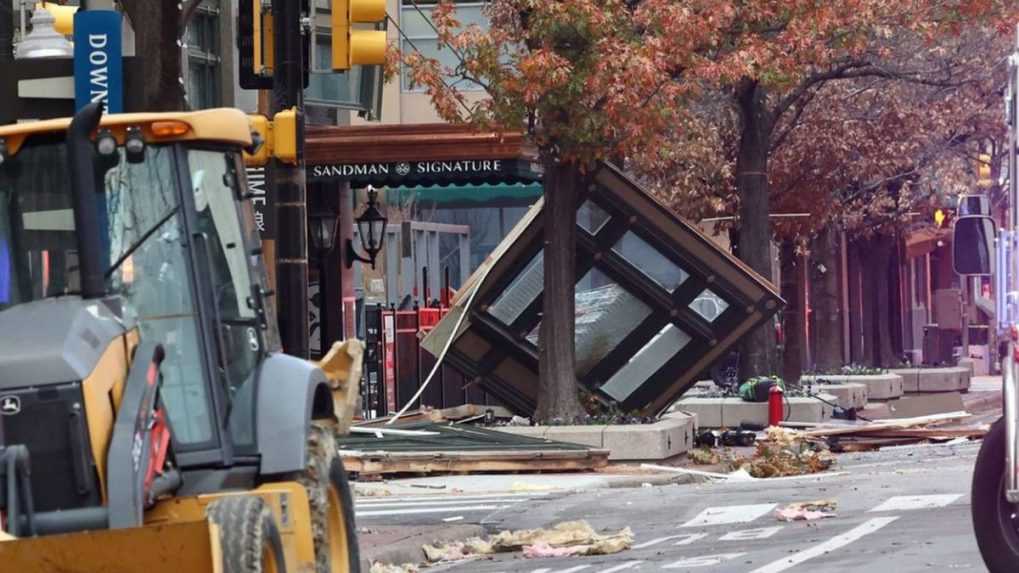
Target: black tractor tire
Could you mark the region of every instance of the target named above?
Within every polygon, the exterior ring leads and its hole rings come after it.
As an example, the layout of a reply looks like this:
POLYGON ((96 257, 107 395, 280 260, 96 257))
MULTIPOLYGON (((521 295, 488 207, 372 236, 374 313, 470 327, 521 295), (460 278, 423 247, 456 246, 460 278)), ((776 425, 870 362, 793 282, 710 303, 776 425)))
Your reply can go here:
POLYGON ((240 495, 222 498, 211 503, 206 510, 207 518, 219 526, 223 564, 223 573, 286 573, 286 565, 281 536, 272 514, 262 499, 254 496, 240 495))
POLYGON ((1019 511, 1019 506, 1009 503, 1005 497, 1005 444, 1006 440, 1004 419, 998 419, 986 435, 978 455, 973 477, 971 494, 972 500, 971 506, 973 523, 978 546, 984 561, 990 573, 1013 573, 1019 569, 1019 520, 1015 516, 1019 511))
POLYGON ((308 438, 308 458, 306 470, 289 478, 302 484, 308 492, 311 509, 316 563, 316 573, 360 573, 360 560, 352 490, 337 451, 333 428, 329 423, 312 422, 308 438), (333 528, 342 530, 334 535, 333 528), (345 554, 345 559, 341 556, 332 553, 345 554))

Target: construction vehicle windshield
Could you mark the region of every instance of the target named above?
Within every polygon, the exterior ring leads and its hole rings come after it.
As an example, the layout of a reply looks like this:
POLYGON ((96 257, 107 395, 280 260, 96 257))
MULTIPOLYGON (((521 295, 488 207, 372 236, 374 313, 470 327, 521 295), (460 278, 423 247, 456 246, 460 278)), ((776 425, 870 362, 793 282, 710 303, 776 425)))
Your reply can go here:
MULTIPOLYGON (((264 286, 258 263, 258 243, 251 207, 241 200, 240 159, 237 151, 177 143, 146 145, 142 156, 128 162, 123 146, 99 161, 97 176, 102 192, 97 195, 107 293, 122 297, 124 318, 138 324, 143 339, 160 341, 165 349, 163 394, 180 449, 204 449, 218 440, 212 414, 215 405, 205 378, 220 382, 228 400, 251 378, 265 345, 258 317, 258 297, 251 294, 264 286)), ((72 196, 63 137, 41 135, 30 137, 18 152, 0 164, 0 309, 37 300, 78 293, 80 286, 72 196)), ((231 425, 237 443, 253 442, 247 414, 231 425)))

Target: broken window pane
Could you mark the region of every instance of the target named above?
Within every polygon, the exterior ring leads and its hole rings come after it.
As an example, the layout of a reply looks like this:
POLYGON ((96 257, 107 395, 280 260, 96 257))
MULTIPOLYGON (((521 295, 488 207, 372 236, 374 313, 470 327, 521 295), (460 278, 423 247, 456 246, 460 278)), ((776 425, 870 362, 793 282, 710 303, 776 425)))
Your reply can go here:
POLYGON ((613 251, 668 291, 671 292, 685 281, 689 276, 685 271, 648 243, 631 231, 628 231, 613 248, 613 251))
MULTIPOLYGON (((578 377, 584 376, 606 356, 645 319, 651 314, 651 309, 633 295, 614 282, 597 268, 593 268, 576 284, 575 299, 576 310, 575 335, 576 371, 578 377)), ((541 325, 540 321, 525 339, 537 347, 541 325)))
POLYGON ((539 251, 529 264, 513 280, 488 309, 489 314, 507 325, 511 325, 541 293, 543 289, 543 251, 539 251))
POLYGON ((670 322, 658 333, 600 388, 609 396, 620 402, 624 401, 669 360, 679 352, 690 342, 691 338, 684 332, 670 322))
POLYGON ((592 235, 596 234, 604 225, 609 220, 610 215, 603 210, 596 204, 589 200, 586 200, 577 211, 577 224, 582 228, 592 235))
POLYGON ((706 289, 688 306, 694 311, 709 322, 713 322, 728 308, 729 304, 723 299, 709 289, 706 289))

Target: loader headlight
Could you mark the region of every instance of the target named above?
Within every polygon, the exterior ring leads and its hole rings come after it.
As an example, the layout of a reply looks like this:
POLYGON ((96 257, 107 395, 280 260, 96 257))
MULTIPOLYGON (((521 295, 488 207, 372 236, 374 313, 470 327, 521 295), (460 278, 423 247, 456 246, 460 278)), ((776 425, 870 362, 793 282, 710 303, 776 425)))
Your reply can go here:
POLYGON ((129 127, 126 131, 125 149, 127 159, 129 163, 140 163, 144 160, 145 142, 140 127, 129 127))
POLYGON ((117 142, 111 131, 107 129, 99 130, 96 141, 96 149, 98 154, 106 159, 116 153, 117 149, 117 142))

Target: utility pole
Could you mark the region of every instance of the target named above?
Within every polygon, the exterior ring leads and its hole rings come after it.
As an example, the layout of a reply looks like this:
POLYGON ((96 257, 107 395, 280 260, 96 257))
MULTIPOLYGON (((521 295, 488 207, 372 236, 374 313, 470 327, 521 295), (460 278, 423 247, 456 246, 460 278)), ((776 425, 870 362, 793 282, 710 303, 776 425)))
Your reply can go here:
POLYGON ((272 0, 274 45, 272 113, 296 109, 297 161, 289 165, 274 158, 269 169, 269 181, 275 193, 277 222, 276 263, 277 306, 282 344, 286 353, 307 359, 309 351, 307 200, 304 149, 303 85, 304 65, 301 14, 302 2, 295 0, 272 0))

